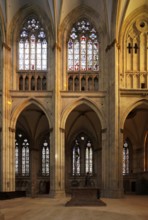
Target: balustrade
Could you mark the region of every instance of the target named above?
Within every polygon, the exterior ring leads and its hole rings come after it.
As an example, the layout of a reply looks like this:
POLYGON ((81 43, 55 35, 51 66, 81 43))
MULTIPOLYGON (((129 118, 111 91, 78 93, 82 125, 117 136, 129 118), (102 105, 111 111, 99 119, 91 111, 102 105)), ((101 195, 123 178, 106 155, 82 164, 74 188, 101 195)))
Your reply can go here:
POLYGON ((68 91, 98 91, 99 89, 99 81, 97 72, 96 74, 86 74, 88 73, 80 74, 79 74, 72 73, 68 74, 68 91))
POLYGON ((18 73, 19 89, 19 90, 24 91, 43 91, 47 89, 47 82, 46 73, 18 73))

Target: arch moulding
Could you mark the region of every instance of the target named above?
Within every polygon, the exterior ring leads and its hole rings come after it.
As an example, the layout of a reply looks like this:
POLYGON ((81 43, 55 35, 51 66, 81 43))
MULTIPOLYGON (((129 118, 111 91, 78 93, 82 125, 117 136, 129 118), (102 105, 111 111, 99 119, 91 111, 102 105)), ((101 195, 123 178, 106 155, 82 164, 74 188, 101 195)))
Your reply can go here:
POLYGON ((134 103, 128 107, 127 108, 125 112, 124 111, 122 118, 121 116, 121 121, 120 126, 121 124, 121 129, 125 128, 124 127, 124 124, 127 117, 130 112, 135 108, 142 104, 145 104, 147 107, 148 109, 148 100, 144 99, 141 100, 134 103))
POLYGON ((106 128, 106 124, 105 117, 102 111, 99 109, 97 107, 92 101, 82 98, 78 100, 69 105, 63 110, 61 118, 61 129, 65 129, 66 122, 69 115, 74 109, 82 104, 84 104, 91 108, 96 114, 100 122, 102 130, 105 130, 106 128))
POLYGON ((49 126, 50 128, 54 127, 52 126, 52 122, 50 118, 49 119, 49 114, 47 114, 47 109, 45 109, 45 107, 39 102, 35 99, 31 98, 29 99, 28 99, 22 102, 21 104, 17 105, 11 113, 10 118, 10 127, 13 129, 15 129, 16 123, 19 116, 25 108, 32 104, 33 104, 41 109, 45 114, 47 118, 49 126))

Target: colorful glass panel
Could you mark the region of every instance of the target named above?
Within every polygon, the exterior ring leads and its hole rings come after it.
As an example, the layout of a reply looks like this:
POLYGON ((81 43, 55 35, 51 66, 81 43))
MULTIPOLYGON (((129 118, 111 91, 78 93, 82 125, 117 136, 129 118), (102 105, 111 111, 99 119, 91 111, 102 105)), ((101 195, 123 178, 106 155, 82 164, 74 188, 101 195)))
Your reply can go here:
POLYGON ((33 18, 29 19, 28 19, 26 23, 24 23, 23 27, 20 33, 20 37, 18 47, 18 58, 19 56, 18 69, 21 70, 45 70, 46 72, 47 68, 47 44, 46 35, 44 30, 40 23, 37 19, 33 18))
POLYGON ((92 71, 98 71, 99 69, 99 46, 97 33, 95 29, 91 24, 91 23, 86 20, 82 20, 74 24, 74 25, 71 30, 68 43, 68 71, 79 71, 77 70, 83 71, 87 71, 85 70, 92 71))

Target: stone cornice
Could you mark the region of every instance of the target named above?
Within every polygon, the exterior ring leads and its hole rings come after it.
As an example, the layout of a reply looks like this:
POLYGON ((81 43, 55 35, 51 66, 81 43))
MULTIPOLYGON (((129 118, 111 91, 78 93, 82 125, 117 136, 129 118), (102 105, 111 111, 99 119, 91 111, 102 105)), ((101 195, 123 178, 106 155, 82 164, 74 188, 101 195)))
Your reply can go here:
POLYGON ((123 96, 133 96, 138 95, 139 96, 148 98, 148 89, 120 89, 120 95, 123 96))

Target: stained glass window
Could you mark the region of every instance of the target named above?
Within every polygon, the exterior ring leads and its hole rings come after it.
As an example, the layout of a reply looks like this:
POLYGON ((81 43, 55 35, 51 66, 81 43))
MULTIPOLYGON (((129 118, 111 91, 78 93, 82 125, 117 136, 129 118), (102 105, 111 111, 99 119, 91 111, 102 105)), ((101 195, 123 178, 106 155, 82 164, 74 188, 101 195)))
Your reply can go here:
POLYGON ((85 19, 82 19, 82 20, 76 23, 73 27, 70 33, 70 36, 68 42, 68 71, 98 71, 99 69, 99 45, 97 33, 95 29, 90 22, 85 19))
POLYGON ((21 133, 17 133, 16 135, 15 148, 15 171, 16 175, 27 176, 29 176, 30 172, 30 157, 29 142, 27 138, 21 133))
POLYGON ((85 152, 85 172, 91 174, 92 174, 93 170, 93 153, 90 141, 88 141, 85 152))
POLYGON ((85 175, 86 173, 93 174, 93 151, 92 144, 90 140, 86 134, 82 133, 78 135, 73 143, 72 152, 72 175, 85 175))
POLYGON ((18 56, 19 60, 18 67, 19 70, 42 70, 46 71, 47 69, 47 42, 46 35, 44 29, 41 24, 39 20, 35 18, 29 18, 24 24, 22 29, 21 30, 19 38, 18 52, 18 56))
POLYGON ((125 142, 123 146, 123 175, 130 173, 129 172, 129 146, 128 142, 125 142))
POLYGON ((29 143, 27 139, 24 139, 22 145, 22 175, 25 176, 29 176, 29 143))
POLYGON ((80 175, 80 148, 78 143, 76 139, 75 144, 73 148, 73 153, 72 151, 73 157, 72 156, 73 163, 72 161, 73 165, 73 175, 80 175))
POLYGON ((49 168, 50 156, 49 145, 47 141, 45 140, 42 147, 42 175, 47 176, 49 175, 49 168))
POLYGON ((17 176, 19 172, 19 145, 16 139, 15 141, 15 172, 17 176))

